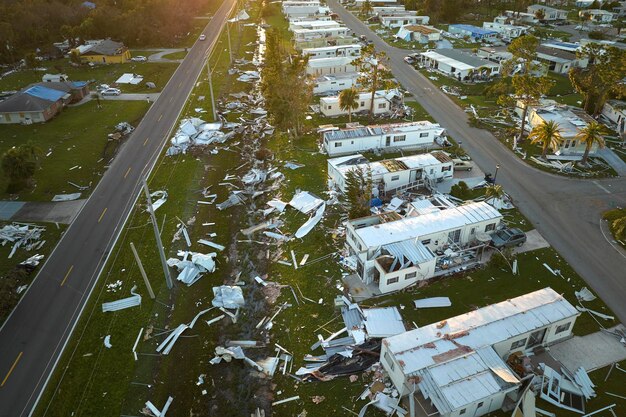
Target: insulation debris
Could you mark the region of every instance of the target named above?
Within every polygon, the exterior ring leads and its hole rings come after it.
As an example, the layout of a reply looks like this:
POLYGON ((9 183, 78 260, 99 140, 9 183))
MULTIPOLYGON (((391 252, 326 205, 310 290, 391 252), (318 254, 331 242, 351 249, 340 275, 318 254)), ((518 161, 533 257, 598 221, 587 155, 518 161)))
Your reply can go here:
POLYGON ((322 203, 316 211, 315 215, 310 218, 296 231, 295 236, 297 238, 301 238, 308 234, 321 220, 325 211, 326 205, 323 201, 322 203))
POLYGON ((134 307, 141 305, 142 298, 140 294, 134 293, 137 287, 136 285, 132 287, 131 292, 132 296, 119 300, 110 302, 106 302, 102 304, 102 312, 109 312, 122 310, 127 308, 134 307))
POLYGON ((44 227, 37 226, 29 224, 17 223, 13 223, 3 226, 0 230, 0 245, 13 244, 13 247, 8 257, 8 258, 12 258, 17 249, 21 248, 27 251, 40 249, 46 241, 40 241, 42 233, 46 230, 44 227))
POLYGON ((202 277, 204 273, 211 273, 215 271, 216 267, 215 259, 218 255, 214 252, 206 254, 186 251, 179 251, 177 256, 181 256, 183 260, 172 258, 168 259, 167 262, 168 266, 177 268, 179 274, 176 279, 190 287, 192 285, 202 277), (190 254, 192 260, 188 260, 190 254))
POLYGON ((108 349, 109 349, 113 346, 112 345, 110 342, 111 337, 110 335, 106 335, 104 339, 104 346, 108 349))
POLYGON ((244 306, 245 302, 242 291, 241 287, 237 286, 231 286, 223 285, 218 287, 213 287, 214 298, 212 301, 212 305, 216 307, 221 307, 229 309, 236 309, 244 306))

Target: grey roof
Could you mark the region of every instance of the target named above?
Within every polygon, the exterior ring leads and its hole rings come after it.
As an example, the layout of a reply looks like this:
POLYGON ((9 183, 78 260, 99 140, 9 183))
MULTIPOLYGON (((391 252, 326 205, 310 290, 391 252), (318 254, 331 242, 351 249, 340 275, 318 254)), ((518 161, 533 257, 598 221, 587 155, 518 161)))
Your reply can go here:
POLYGON ((545 46, 541 45, 536 48, 538 53, 560 58, 565 60, 572 61, 576 59, 576 55, 572 53, 563 50, 552 48, 545 46))
POLYGON ((95 55, 107 55, 107 56, 120 54, 121 50, 125 48, 124 44, 120 42, 116 42, 109 39, 106 39, 88 49, 84 54, 95 55))
POLYGON ((23 92, 18 92, 0 103, 0 113, 19 112, 37 112, 46 110, 52 106, 54 102, 30 95, 23 92))
POLYGON ((494 66, 495 64, 491 61, 478 57, 467 52, 455 49, 447 48, 437 49, 436 48, 435 52, 446 57, 450 58, 474 67, 489 66, 494 66))
POLYGON ((362 127, 358 128, 330 131, 324 132, 324 139, 330 141, 359 138, 379 135, 383 134, 383 130, 378 127, 362 127))

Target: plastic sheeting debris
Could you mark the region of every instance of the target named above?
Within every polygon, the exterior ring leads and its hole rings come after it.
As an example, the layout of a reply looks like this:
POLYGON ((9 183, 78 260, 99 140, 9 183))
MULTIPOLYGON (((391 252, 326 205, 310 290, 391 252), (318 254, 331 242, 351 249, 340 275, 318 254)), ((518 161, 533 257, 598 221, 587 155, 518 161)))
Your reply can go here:
POLYGON ((241 287, 237 286, 231 286, 224 285, 217 287, 213 287, 214 298, 212 301, 212 305, 216 307, 221 307, 229 309, 236 309, 241 307, 245 305, 245 301, 243 295, 241 287))
POLYGON ((166 191, 162 190, 158 190, 151 193, 150 196, 152 198, 157 198, 157 200, 152 201, 152 207, 153 211, 155 211, 159 208, 167 201, 168 195, 166 191))

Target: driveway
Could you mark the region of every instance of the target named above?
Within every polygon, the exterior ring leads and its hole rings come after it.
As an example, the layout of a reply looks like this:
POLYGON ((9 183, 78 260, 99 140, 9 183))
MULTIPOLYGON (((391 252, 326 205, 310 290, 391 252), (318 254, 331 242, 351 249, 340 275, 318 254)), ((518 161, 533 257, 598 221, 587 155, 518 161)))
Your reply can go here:
POLYGON ((406 64, 402 59, 410 52, 389 46, 364 24, 334 0, 328 0, 329 5, 352 31, 366 35, 374 44, 377 50, 386 52, 390 59, 390 67, 395 77, 414 97, 435 120, 455 139, 463 141, 463 146, 478 166, 485 172, 493 172, 497 163, 501 166, 498 175, 498 181, 513 199, 516 205, 542 235, 585 280, 592 289, 600 296, 622 321, 626 321, 626 305, 623 301, 626 294, 626 281, 623 276, 626 269, 626 257, 614 248, 601 232, 602 212, 618 206, 626 207, 626 181, 622 178, 599 180, 593 181, 567 178, 549 174, 531 167, 517 157, 488 131, 472 127, 468 124, 468 115, 425 77, 406 64))
POLYGON ((36 222, 46 222, 66 224, 70 224, 82 208, 87 200, 78 200, 58 202, 12 202, 0 201, 0 220, 9 221, 36 222))
POLYGON ((115 100, 130 101, 134 101, 149 100, 151 103, 157 100, 161 93, 132 93, 134 94, 128 93, 124 93, 117 96, 101 96, 101 99, 106 100, 110 100, 117 101, 115 100))

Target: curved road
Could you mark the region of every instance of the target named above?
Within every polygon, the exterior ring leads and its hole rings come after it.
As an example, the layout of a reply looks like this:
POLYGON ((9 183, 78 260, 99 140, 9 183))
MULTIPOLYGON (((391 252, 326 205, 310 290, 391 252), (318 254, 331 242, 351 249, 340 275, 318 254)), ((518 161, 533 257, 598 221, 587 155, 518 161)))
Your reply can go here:
POLYGON ((31 414, 68 340, 114 244, 139 194, 141 181, 152 169, 205 63, 207 54, 213 47, 235 2, 231 0, 225 1, 205 28, 206 41, 196 43, 173 75, 161 94, 121 150, 81 211, 63 237, 16 308, 0 330, 0 416, 7 417, 25 416, 31 414))
POLYGON ((416 99, 424 108, 455 140, 463 142, 463 146, 482 170, 486 172, 493 172, 495 165, 500 163, 497 180, 512 197, 520 210, 535 226, 546 239, 583 278, 613 311, 622 322, 626 324, 626 252, 610 242, 611 237, 602 231, 601 217, 603 212, 617 206, 626 207, 626 180, 622 178, 595 180, 571 179, 546 173, 528 165, 517 157, 488 131, 471 127, 468 122, 468 115, 425 77, 402 60, 409 52, 388 45, 361 21, 333 0, 328 0, 328 4, 350 29, 371 39, 378 51, 384 51, 390 59, 390 66, 395 77, 416 99))

